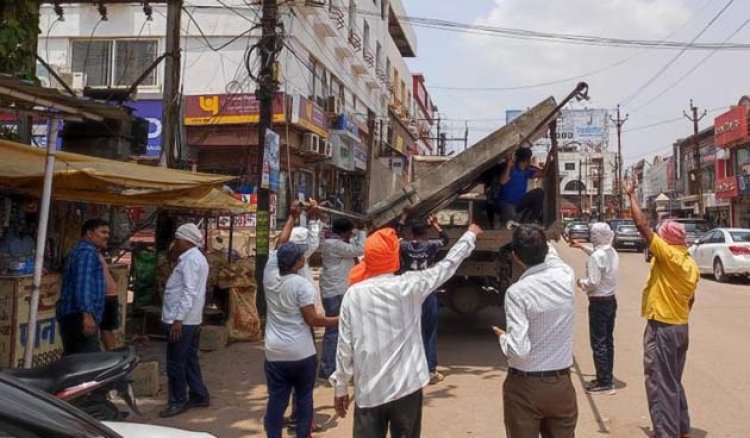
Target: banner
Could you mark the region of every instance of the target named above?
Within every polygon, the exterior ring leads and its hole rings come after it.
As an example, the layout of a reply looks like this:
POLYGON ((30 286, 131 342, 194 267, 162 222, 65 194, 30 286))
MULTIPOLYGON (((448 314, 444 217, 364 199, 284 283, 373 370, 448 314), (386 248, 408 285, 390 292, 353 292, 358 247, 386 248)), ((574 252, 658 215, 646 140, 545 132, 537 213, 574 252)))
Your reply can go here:
POLYGON ((146 156, 155 157, 160 156, 162 147, 162 100, 140 100, 138 101, 126 102, 125 105, 133 109, 135 116, 148 120, 149 124, 148 139, 147 143, 146 156))
POLYGON ((268 128, 265 132, 263 167, 261 181, 261 188, 270 190, 275 193, 280 192, 280 136, 268 128))

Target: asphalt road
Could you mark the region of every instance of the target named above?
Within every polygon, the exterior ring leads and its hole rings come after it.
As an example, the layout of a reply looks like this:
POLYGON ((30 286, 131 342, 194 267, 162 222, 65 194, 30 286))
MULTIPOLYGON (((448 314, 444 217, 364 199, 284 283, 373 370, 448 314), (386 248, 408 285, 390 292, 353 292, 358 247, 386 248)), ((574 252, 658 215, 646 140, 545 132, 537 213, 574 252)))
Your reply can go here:
MULTIPOLYGON (((750 373, 746 372, 750 363, 750 342, 746 337, 750 327, 750 283, 720 284, 705 278, 700 281, 690 325, 691 341, 684 381, 694 426, 693 437, 750 437, 750 373)), ((447 380, 426 389, 423 419, 423 437, 504 437, 501 388, 506 372, 506 362, 489 326, 503 323, 502 310, 489 308, 470 319, 462 318, 443 308, 439 338, 439 362, 447 380)), ((579 417, 577 437, 646 437, 650 428, 643 379, 642 356, 642 337, 645 323, 640 316, 641 291, 649 269, 640 253, 621 253, 618 299, 619 306, 615 337, 615 372, 618 394, 589 396, 582 390, 582 381, 592 379, 593 365, 588 339, 587 302, 582 292, 577 299, 574 381, 578 397, 579 417)), ((235 344, 224 350, 203 355, 204 374, 213 396, 213 407, 192 411, 171 420, 160 420, 154 416, 164 398, 164 390, 156 400, 143 400, 145 416, 133 420, 211 432, 220 437, 262 436, 262 421, 266 399, 262 362, 262 345, 235 344)), ((314 436, 328 438, 351 437, 351 416, 341 420, 334 415, 332 389, 320 384, 315 393, 316 421, 326 429, 314 436)), ((562 246, 559 253, 579 274, 583 272, 585 257, 582 252, 562 246)))

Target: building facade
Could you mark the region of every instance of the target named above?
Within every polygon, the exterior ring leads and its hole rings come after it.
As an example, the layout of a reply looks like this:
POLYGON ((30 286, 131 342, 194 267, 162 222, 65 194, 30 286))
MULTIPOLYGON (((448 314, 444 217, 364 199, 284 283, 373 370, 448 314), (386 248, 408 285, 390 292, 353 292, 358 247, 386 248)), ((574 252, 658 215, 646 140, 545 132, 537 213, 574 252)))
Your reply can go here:
MULTIPOLYGON (((404 59, 416 56, 416 37, 410 25, 400 18, 406 15, 400 0, 330 0, 280 3, 279 12, 284 37, 276 68, 279 87, 274 103, 273 131, 280 136, 280 169, 279 216, 283 215, 288 196, 323 199, 344 210, 365 211, 371 198, 384 196, 408 179, 408 155, 414 151, 418 130, 412 125, 416 109, 412 76, 404 59)), ((246 177, 239 186, 251 190, 261 171, 257 165, 262 149, 258 144, 259 103, 255 97, 256 83, 253 77, 259 69, 258 50, 253 48, 260 36, 260 5, 238 0, 227 0, 221 3, 208 0, 187 0, 181 18, 181 110, 183 126, 179 140, 181 160, 196 163, 199 170, 246 177)), ((106 4, 108 19, 104 21, 96 5, 63 5, 65 21, 60 21, 51 6, 43 5, 38 54, 79 88, 127 88, 165 51, 166 7, 162 4, 151 4, 148 14, 142 5, 106 4)), ((151 109, 162 104, 163 70, 161 65, 145 76, 137 89, 137 104, 151 109)), ((150 144, 150 153, 158 155, 160 144, 150 144)), ((160 120, 154 116, 153 132, 160 130, 160 120)))
POLYGON ((715 168, 716 197, 729 204, 727 217, 725 221, 727 226, 750 228, 750 134, 748 128, 748 117, 750 105, 750 98, 744 95, 734 107, 714 120, 715 143, 717 148, 717 157, 715 168))

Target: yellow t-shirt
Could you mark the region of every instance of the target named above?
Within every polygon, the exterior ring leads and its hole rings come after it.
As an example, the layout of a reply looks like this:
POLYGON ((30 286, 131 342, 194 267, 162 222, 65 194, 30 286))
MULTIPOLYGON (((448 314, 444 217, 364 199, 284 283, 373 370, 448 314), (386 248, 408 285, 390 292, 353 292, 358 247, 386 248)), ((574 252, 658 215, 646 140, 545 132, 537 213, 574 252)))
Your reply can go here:
POLYGON ((651 319, 668 324, 679 325, 687 325, 690 309, 690 302, 693 298, 700 277, 697 265, 685 247, 669 245, 659 236, 655 234, 649 248, 653 257, 651 264, 650 276, 644 289, 642 301, 642 316, 647 319, 651 319))

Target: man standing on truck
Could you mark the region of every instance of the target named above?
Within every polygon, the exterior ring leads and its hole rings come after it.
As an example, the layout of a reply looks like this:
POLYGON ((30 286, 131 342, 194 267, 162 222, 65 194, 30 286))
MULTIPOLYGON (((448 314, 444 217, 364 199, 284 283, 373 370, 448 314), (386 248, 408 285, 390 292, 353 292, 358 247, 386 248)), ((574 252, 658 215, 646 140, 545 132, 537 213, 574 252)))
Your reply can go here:
POLYGON ((561 260, 554 249, 548 243, 543 229, 536 225, 520 225, 513 232, 512 244, 513 258, 524 267, 525 271, 517 282, 508 288, 505 299, 506 331, 493 327, 508 362, 508 374, 503 386, 504 417, 507 436, 511 438, 524 437, 538 437, 542 431, 544 436, 572 438, 575 434, 578 411, 575 391, 571 381, 569 368, 573 365, 573 351, 575 312, 574 291, 575 275, 573 269, 561 260))
POLYGON ((429 269, 395 275, 400 268, 399 254, 400 246, 396 231, 391 228, 382 229, 369 236, 365 245, 364 260, 350 272, 350 287, 344 297, 340 314, 336 370, 330 380, 335 389, 335 409, 342 418, 347 414, 349 403, 348 385, 351 378, 355 380, 355 405, 353 438, 385 438, 390 427, 392 437, 415 438, 420 437, 422 410, 422 388, 428 384, 429 378, 421 334, 421 305, 430 294, 453 276, 460 265, 473 251, 477 237, 482 231, 480 227, 472 224, 467 231, 453 246, 445 258, 429 269))
POLYGON ((643 214, 635 197, 635 184, 629 181, 625 189, 630 201, 632 216, 652 255, 651 272, 643 292, 642 315, 647 321, 644 337, 644 354, 645 384, 654 438, 690 437, 690 421, 686 396, 681 380, 685 365, 689 341, 688 320, 694 301, 694 294, 700 277, 697 264, 687 251, 684 224, 668 220, 662 223, 656 236, 649 225, 648 220, 643 214))
MULTIPOLYGON (((440 226, 436 217, 430 216, 426 223, 422 222, 414 224, 411 228, 412 240, 403 239, 400 244, 401 272, 416 271, 421 271, 429 268, 436 263, 439 252, 449 244, 449 236, 440 226), (429 231, 428 227, 433 228, 438 234, 441 239, 428 239, 429 231)), ((444 380, 444 376, 437 371, 437 334, 439 315, 439 308, 437 296, 434 291, 425 300, 422 307, 421 327, 431 386, 444 380)))
POLYGON ((577 281, 578 286, 587 293, 589 300, 589 326, 590 340, 596 372, 596 379, 588 384, 587 391, 592 394, 614 394, 613 375, 614 347, 613 336, 617 306, 615 295, 619 265, 619 256, 612 246, 614 234, 609 224, 602 222, 592 224, 590 236, 593 247, 585 246, 575 240, 570 241, 570 247, 582 249, 590 256, 586 268, 586 276, 577 281))
POLYGON ((495 212, 499 214, 501 222, 510 222, 515 221, 523 223, 533 223, 542 224, 544 217, 544 192, 540 187, 527 192, 529 180, 543 177, 546 170, 532 165, 532 151, 528 148, 520 148, 515 151, 515 159, 509 156, 500 168, 499 181, 499 187, 494 196, 494 202, 495 212))

